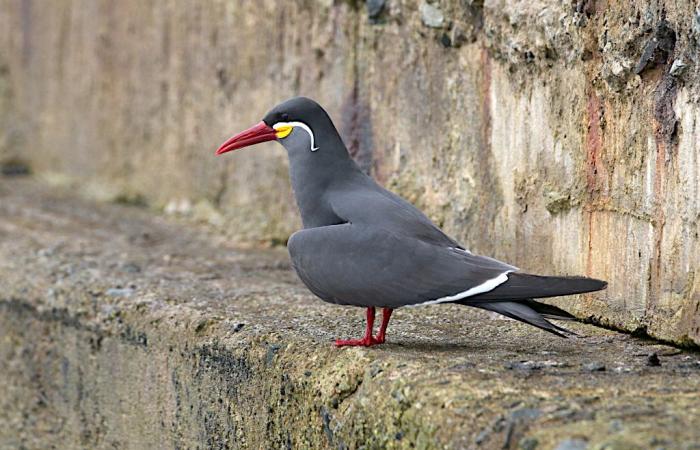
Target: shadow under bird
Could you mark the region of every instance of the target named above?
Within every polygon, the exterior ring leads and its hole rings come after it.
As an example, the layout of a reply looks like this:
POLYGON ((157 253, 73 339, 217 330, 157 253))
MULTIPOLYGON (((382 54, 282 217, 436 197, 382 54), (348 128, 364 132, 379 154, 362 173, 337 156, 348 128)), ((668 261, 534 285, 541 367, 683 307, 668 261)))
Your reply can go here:
POLYGON ((276 140, 286 148, 289 157, 291 182, 304 227, 289 238, 288 247, 292 263, 299 277, 312 292, 327 303, 367 307, 367 327, 363 338, 335 341, 336 346, 367 346, 384 343, 391 312, 398 307, 447 303, 456 303, 499 313, 563 337, 572 333, 546 319, 571 320, 574 316, 559 308, 532 299, 597 291, 606 288, 606 282, 586 277, 541 276, 519 272, 516 267, 491 258, 474 254, 447 235, 410 203, 382 187, 360 169, 350 156, 330 117, 322 107, 308 98, 296 97, 275 106, 260 123, 232 137, 216 151, 220 154, 262 142, 276 140), (372 335, 376 308, 382 308, 382 321, 377 336, 372 335))

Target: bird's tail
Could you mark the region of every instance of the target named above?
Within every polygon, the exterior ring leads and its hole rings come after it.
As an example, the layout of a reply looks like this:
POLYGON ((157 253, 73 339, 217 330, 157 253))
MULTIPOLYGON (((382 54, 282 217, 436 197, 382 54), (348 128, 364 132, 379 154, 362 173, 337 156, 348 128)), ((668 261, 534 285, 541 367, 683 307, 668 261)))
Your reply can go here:
POLYGON ((523 300, 518 302, 510 301, 502 301, 471 303, 460 303, 495 312, 519 321, 532 325, 561 337, 568 337, 568 335, 577 335, 571 331, 550 322, 546 319, 565 320, 571 320, 575 317, 563 310, 554 306, 536 302, 533 300, 523 300))
POLYGON ((582 277, 567 277, 543 276, 521 273, 508 273, 508 280, 490 291, 460 300, 458 303, 499 313, 506 316, 529 324, 562 337, 576 334, 570 331, 551 323, 546 319, 563 320, 573 320, 574 316, 555 306, 537 302, 531 299, 584 293, 604 289, 608 285, 605 281, 582 277))

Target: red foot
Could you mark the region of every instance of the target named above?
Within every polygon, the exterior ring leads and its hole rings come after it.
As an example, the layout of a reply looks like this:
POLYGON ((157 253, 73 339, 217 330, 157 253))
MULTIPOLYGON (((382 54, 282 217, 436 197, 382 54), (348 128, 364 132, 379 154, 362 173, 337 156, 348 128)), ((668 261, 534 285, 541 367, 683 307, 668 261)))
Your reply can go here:
POLYGON ((369 338, 365 337, 361 339, 337 340, 335 342, 335 347, 352 346, 359 346, 370 347, 370 346, 383 343, 374 338, 375 337, 370 336, 369 338))
POLYGON ((335 341, 335 347, 350 346, 362 346, 369 347, 373 345, 381 344, 385 342, 386 334, 386 330, 393 310, 389 308, 383 308, 382 313, 382 321, 379 332, 376 338, 372 336, 373 326, 375 315, 375 307, 367 307, 367 325, 364 337, 360 339, 340 340, 335 341))

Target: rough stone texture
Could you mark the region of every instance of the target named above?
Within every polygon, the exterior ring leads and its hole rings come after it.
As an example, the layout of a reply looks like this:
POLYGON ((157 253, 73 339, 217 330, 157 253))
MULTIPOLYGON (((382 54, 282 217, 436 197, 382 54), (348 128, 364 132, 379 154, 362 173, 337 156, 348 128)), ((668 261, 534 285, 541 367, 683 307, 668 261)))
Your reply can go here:
POLYGON ((254 123, 277 101, 298 93, 313 96, 327 106, 360 163, 391 188, 409 198, 473 250, 505 259, 529 271, 586 274, 609 280, 607 292, 568 304, 579 316, 682 344, 700 344, 700 228, 699 97, 700 13, 694 0, 605 2, 601 0, 467 0, 371 2, 333 0, 265 1, 108 1, 76 0, 44 3, 28 0, 0 0, 0 159, 28 164, 32 170, 55 182, 73 184, 94 197, 146 204, 214 223, 236 239, 282 242, 299 224, 287 181, 285 153, 271 144, 217 159, 211 152, 230 133, 254 123), (443 24, 424 25, 427 9, 442 13, 443 24))
POLYGON ((236 249, 210 229, 154 216, 140 208, 88 203, 22 180, 0 179, 0 448, 326 448, 643 449, 648 448, 691 449, 700 444, 700 355, 584 324, 569 324, 582 338, 561 339, 519 323, 466 307, 438 305, 397 311, 386 346, 369 349, 334 349, 331 338, 360 334, 363 314, 359 309, 334 306, 318 301, 298 283, 282 250, 256 251, 236 249))

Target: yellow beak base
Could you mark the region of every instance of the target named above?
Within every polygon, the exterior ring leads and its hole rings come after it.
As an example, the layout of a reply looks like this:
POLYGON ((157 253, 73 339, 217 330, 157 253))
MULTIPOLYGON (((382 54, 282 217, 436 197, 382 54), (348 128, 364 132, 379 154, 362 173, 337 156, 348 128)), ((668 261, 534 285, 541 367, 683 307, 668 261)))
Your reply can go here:
POLYGON ((277 125, 277 124, 273 126, 275 130, 277 138, 280 139, 287 137, 292 131, 293 130, 293 126, 289 125, 277 125))

